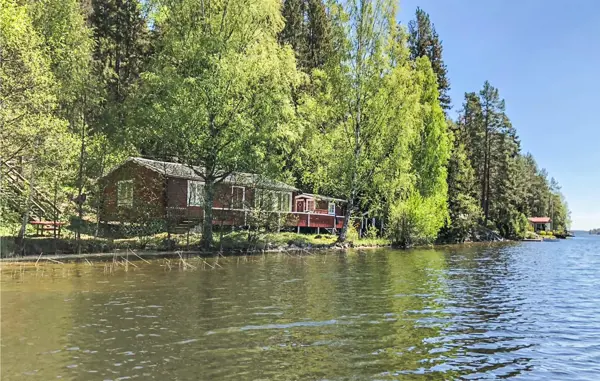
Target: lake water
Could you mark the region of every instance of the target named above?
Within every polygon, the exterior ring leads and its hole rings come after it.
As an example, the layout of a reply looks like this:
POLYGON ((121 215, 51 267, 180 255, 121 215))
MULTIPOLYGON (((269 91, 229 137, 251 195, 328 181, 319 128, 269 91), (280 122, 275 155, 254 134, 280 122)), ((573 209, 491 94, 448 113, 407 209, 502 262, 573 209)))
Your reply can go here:
POLYGON ((429 380, 508 378, 531 380, 600 380, 600 237, 584 236, 565 241, 501 246, 404 251, 378 250, 321 253, 301 256, 270 254, 264 256, 219 258, 217 266, 213 260, 190 259, 185 271, 175 258, 169 263, 163 259, 111 269, 105 264, 42 265, 37 268, 3 268, 1 283, 1 380, 13 380, 265 380, 429 380))

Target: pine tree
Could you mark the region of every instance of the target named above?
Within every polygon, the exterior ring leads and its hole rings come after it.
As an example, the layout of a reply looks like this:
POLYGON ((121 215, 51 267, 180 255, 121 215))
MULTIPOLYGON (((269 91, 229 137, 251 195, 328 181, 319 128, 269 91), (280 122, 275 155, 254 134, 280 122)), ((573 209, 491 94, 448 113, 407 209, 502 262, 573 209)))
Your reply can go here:
POLYGON ((131 86, 139 77, 141 71, 148 60, 151 49, 150 40, 150 34, 140 0, 91 0, 92 12, 89 17, 89 21, 94 31, 95 49, 93 55, 99 94, 105 100, 100 108, 90 117, 98 130, 104 131, 110 135, 118 132, 118 127, 124 125, 124 118, 122 105, 128 94, 131 86))
POLYGON ((482 215, 478 199, 478 190, 475 172, 468 157, 461 133, 458 128, 453 128, 453 146, 451 156, 448 165, 448 205, 450 221, 440 233, 440 239, 445 242, 463 242, 470 237, 474 229, 477 225, 482 215))
POLYGON ((322 0, 287 0, 283 1, 282 14, 285 20, 285 26, 279 35, 279 41, 283 44, 288 44, 295 50, 298 67, 309 73, 316 68, 322 68, 331 57, 333 50, 331 30, 331 21, 328 15, 326 7, 322 0))
POLYGON ((306 0, 284 0, 282 7, 282 15, 286 24, 278 36, 280 43, 284 44, 288 44, 296 51, 297 61, 303 61, 299 58, 307 51, 306 42, 305 22, 306 8, 306 0))
POLYGON ((410 21, 408 25, 409 31, 409 36, 408 41, 411 54, 411 59, 415 60, 419 57, 425 56, 429 58, 432 67, 437 77, 440 105, 446 112, 451 109, 451 100, 449 95, 450 85, 447 75, 447 68, 443 60, 443 49, 442 44, 433 24, 431 23, 429 15, 420 8, 417 8, 415 15, 416 19, 410 21))
POLYGON ((483 126, 483 172, 481 175, 481 189, 480 194, 481 200, 481 204, 484 214, 484 222, 487 222, 489 218, 490 202, 492 198, 492 189, 491 184, 493 172, 501 162, 502 158, 496 157, 498 161, 494 160, 494 156, 498 153, 498 147, 501 142, 501 130, 506 120, 504 112, 505 108, 504 100, 501 100, 497 89, 493 87, 487 80, 479 94, 482 110, 483 126))
POLYGON ((308 0, 307 9, 307 52, 305 62, 301 64, 311 69, 323 67, 328 61, 332 53, 332 48, 331 22, 329 19, 325 5, 322 0, 308 0))

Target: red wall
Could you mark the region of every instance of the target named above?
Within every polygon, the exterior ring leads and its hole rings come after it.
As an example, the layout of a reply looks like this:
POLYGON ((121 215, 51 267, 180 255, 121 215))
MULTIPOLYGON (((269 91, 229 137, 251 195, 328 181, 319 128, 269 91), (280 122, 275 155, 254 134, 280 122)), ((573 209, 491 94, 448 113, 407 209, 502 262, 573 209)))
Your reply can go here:
POLYGON ((104 221, 133 221, 141 219, 163 218, 165 214, 164 189, 164 178, 157 173, 151 170, 133 162, 127 162, 104 178, 100 180, 103 187, 101 203, 101 209, 100 218, 104 221), (117 186, 118 182, 123 180, 133 180, 133 202, 132 206, 117 206, 117 186))
MULTIPOLYGON (((187 179, 169 178, 165 181, 164 177, 154 171, 134 162, 128 162, 99 181, 104 185, 102 196, 101 219, 105 221, 133 221, 141 219, 163 218, 167 216, 180 220, 189 218, 198 219, 203 218, 203 208, 199 206, 187 206, 187 179), (133 190, 134 194, 132 207, 117 205, 117 183, 122 180, 133 180, 133 190)), ((288 226, 304 226, 330 228, 334 223, 334 217, 326 214, 312 213, 310 217, 310 225, 306 214, 291 216, 288 226)), ((228 210, 220 210, 213 210, 215 224, 240 225, 244 223, 244 212, 228 210)), ((231 209, 231 184, 216 184, 214 204, 215 208, 231 209)), ((253 205, 254 191, 251 187, 245 189, 245 198, 247 205, 253 205)), ((329 202, 321 200, 317 202, 316 208, 327 212, 329 202)), ((296 212, 296 204, 294 197, 299 194, 292 191, 292 212, 296 212)), ((345 208, 336 204, 336 215, 342 216, 345 208)), ((337 220, 337 228, 341 227, 343 220, 340 216, 337 220)))

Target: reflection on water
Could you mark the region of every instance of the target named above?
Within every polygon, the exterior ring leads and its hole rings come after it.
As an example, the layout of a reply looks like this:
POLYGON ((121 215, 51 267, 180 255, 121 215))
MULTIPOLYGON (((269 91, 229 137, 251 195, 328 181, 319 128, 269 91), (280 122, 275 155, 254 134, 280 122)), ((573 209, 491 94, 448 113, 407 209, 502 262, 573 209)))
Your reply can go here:
POLYGON ((470 379, 515 377, 521 379, 600 379, 600 239, 587 237, 556 243, 531 243, 510 246, 404 251, 383 250, 324 253, 310 256, 270 255, 256 257, 219 259, 219 266, 184 270, 158 260, 107 273, 104 264, 46 265, 24 271, 6 268, 2 272, 1 380, 43 379, 84 380, 150 379, 163 380, 239 380, 378 379, 470 379))

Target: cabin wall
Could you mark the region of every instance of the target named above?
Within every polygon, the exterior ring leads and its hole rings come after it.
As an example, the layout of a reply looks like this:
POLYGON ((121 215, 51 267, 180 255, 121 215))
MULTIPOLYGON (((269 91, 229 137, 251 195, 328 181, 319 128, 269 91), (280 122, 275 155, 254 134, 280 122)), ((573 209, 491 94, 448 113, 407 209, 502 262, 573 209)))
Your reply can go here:
POLYGON ((120 221, 127 222, 160 218, 164 218, 165 214, 164 185, 164 178, 159 174, 145 167, 133 162, 127 162, 101 180, 102 190, 100 217, 101 221, 120 221), (131 206, 122 205, 118 205, 118 182, 125 180, 133 180, 133 202, 131 206))
MULTIPOLYGON (((101 212, 101 220, 127 222, 169 217, 173 221, 181 221, 189 219, 203 219, 203 206, 188 206, 188 179, 172 178, 165 179, 160 174, 134 162, 128 162, 101 180, 104 185, 101 212), (133 202, 131 206, 125 205, 118 205, 118 182, 124 180, 133 180, 133 202)), ((215 194, 213 206, 213 224, 228 226, 235 225, 239 226, 247 224, 247 213, 242 210, 235 210, 232 199, 232 185, 221 183, 215 185, 215 194)), ((336 203, 336 217, 327 214, 329 202, 324 200, 317 200, 314 208, 320 210, 315 213, 290 214, 285 226, 315 227, 328 228, 336 227, 341 228, 343 221, 344 207, 336 203)), ((244 205, 248 208, 254 207, 255 188, 245 187, 244 205)), ((291 192, 292 196, 292 213, 297 213, 296 197, 300 192, 291 192)))

